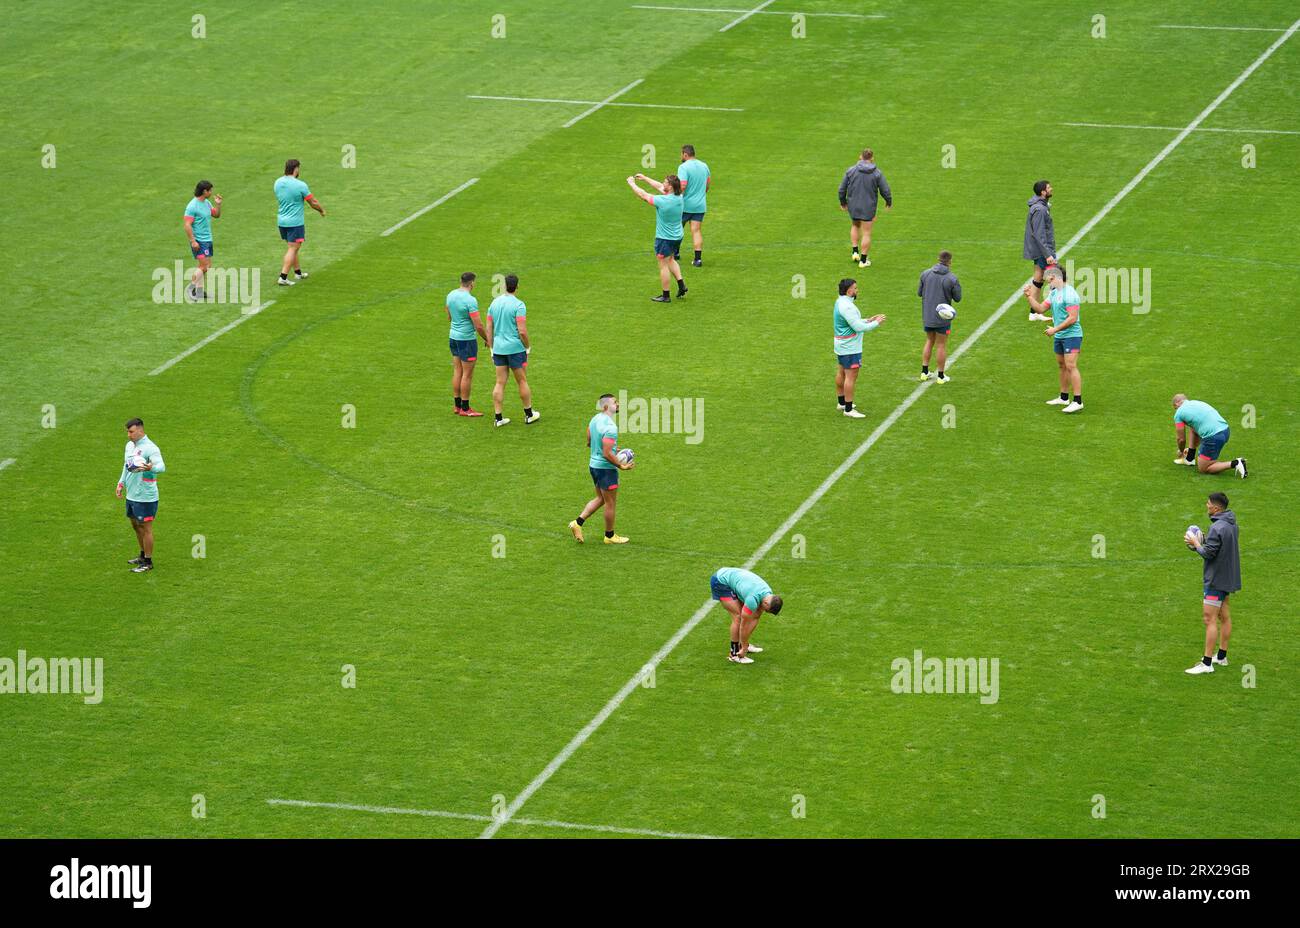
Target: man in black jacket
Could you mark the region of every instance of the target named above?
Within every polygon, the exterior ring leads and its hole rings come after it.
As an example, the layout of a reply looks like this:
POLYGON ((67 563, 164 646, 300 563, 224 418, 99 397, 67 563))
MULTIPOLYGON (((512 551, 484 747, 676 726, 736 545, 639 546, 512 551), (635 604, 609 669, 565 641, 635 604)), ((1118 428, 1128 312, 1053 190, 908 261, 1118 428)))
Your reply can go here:
POLYGON ((1203 619, 1206 631, 1204 657, 1185 672, 1191 674, 1211 673, 1216 666, 1227 666, 1227 650, 1231 633, 1230 594, 1242 589, 1237 524, 1226 495, 1216 491, 1208 496, 1206 507, 1212 523, 1208 535, 1202 536, 1199 529, 1193 526, 1184 537, 1185 543, 1203 558, 1203 619))
MULTIPOLYGON (((1053 192, 1051 184, 1046 180, 1038 180, 1033 186, 1034 196, 1027 201, 1028 210, 1025 224, 1023 257, 1034 264, 1033 286, 1038 289, 1040 300, 1042 295, 1044 272, 1047 267, 1056 263, 1056 247, 1053 221, 1050 210, 1050 202, 1053 192)), ((1028 321, 1051 321, 1049 316, 1031 310, 1028 321)))
POLYGON ((929 369, 932 351, 937 349, 935 360, 938 383, 943 384, 951 380, 945 373, 948 337, 951 331, 951 319, 941 316, 937 307, 947 304, 949 308, 962 299, 960 282, 950 269, 952 253, 945 250, 938 254, 938 263, 921 273, 918 285, 918 295, 922 301, 922 320, 926 338, 922 354, 921 380, 926 381, 932 376, 929 369))

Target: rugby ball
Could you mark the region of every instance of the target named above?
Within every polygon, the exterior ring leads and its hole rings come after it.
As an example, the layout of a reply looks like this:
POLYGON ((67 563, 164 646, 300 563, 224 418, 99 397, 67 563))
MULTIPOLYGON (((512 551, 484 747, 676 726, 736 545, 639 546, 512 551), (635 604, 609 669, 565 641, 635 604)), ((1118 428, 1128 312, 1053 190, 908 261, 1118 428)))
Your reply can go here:
POLYGON ((1184 537, 1192 537, 1199 544, 1203 539, 1202 531, 1198 525, 1192 524, 1187 529, 1184 537))
POLYGON ((945 303, 941 303, 936 308, 937 313, 943 320, 950 320, 956 317, 957 312, 955 308, 949 304, 945 303))
POLYGON ((616 452, 615 457, 620 463, 625 465, 630 464, 633 462, 635 456, 633 450, 626 448, 622 448, 616 452))

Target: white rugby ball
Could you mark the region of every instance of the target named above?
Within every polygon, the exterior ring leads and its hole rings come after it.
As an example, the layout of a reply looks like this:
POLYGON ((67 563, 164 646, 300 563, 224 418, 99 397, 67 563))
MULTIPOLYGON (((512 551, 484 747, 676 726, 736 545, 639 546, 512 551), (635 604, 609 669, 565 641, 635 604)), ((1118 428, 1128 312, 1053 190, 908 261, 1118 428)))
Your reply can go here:
POLYGON ((943 320, 950 320, 956 317, 957 312, 955 308, 949 304, 945 303, 941 303, 936 308, 937 313, 943 320))
POLYGON ((618 461, 623 464, 629 464, 633 462, 635 456, 633 451, 628 448, 623 448, 616 452, 615 456, 618 461))

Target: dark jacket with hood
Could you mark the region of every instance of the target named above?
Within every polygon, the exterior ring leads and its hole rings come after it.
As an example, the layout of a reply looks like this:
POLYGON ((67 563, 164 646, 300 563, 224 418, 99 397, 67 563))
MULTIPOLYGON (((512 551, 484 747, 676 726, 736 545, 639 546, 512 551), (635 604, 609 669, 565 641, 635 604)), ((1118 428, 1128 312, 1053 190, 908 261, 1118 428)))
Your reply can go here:
POLYGON ((1054 226, 1048 201, 1040 196, 1036 195, 1028 201, 1028 212, 1025 227, 1023 257, 1028 260, 1045 259, 1056 255, 1056 244, 1054 234, 1054 226))
POLYGON ((1238 529, 1234 513, 1229 509, 1211 515, 1211 527, 1201 546, 1196 549, 1204 561, 1203 583, 1210 587, 1229 593, 1242 589, 1238 541, 1238 529))
POLYGON ((842 206, 847 206, 852 219, 865 221, 873 219, 877 211, 878 197, 883 197, 887 205, 892 206, 892 196, 890 188, 882 173, 873 161, 860 160, 846 171, 838 190, 839 199, 842 206))
POLYGON ((945 328, 951 325, 951 320, 945 320, 937 314, 936 307, 943 303, 954 304, 961 301, 961 286, 959 280, 949 267, 940 262, 920 274, 918 294, 922 301, 923 326, 927 328, 945 328))

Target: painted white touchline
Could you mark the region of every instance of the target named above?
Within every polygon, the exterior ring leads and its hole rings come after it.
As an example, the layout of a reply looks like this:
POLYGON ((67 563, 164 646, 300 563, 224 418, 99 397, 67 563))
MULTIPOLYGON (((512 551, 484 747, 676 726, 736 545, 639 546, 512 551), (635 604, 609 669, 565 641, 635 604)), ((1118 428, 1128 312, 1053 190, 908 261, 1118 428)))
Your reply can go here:
MULTIPOLYGON (((735 112, 745 112, 742 108, 704 106, 694 105, 617 102, 608 102, 603 105, 615 107, 649 108, 735 112)), ((536 98, 512 96, 471 94, 466 97, 472 99, 503 101, 547 103, 579 105, 596 105, 600 101, 578 100, 551 98, 536 98)))
MULTIPOLYGON (((644 673, 657 667, 707 614, 716 602, 710 598, 687 621, 623 686, 592 719, 511 802, 501 816, 495 818, 481 834, 481 838, 491 838, 504 824, 508 823, 533 794, 576 752, 641 683, 644 673)), ((1067 253, 1107 215, 1207 117, 1300 27, 1299 19, 1244 71, 1081 228, 1058 253, 1058 257, 1067 253)), ((928 381, 918 385, 813 492, 758 549, 743 566, 751 569, 793 527, 920 397, 934 382, 928 381)), ((1022 297, 1021 286, 948 357, 949 368, 1022 297)))
MULTIPOLYGON (((1104 124, 1084 122, 1062 122, 1061 126, 1103 128, 1145 130, 1180 131, 1182 127, 1168 126, 1125 124, 1104 124)), ((1193 131, 1204 132, 1262 134, 1300 135, 1300 131, 1294 130, 1261 129, 1239 128, 1217 128, 1199 127, 1193 131)))
POLYGON ((460 186, 447 193, 432 203, 422 208, 381 233, 381 237, 386 237, 445 202, 476 183, 479 178, 471 178, 460 186))
POLYGON ((1162 24, 1157 28, 1174 29, 1241 31, 1284 32, 1288 31, 1280 28, 1202 25, 1162 24))
POLYGON ((0 470, 2 470, 17 462, 15 458, 8 458, 0 461, 0 470))
POLYGON ((763 0, 765 1, 755 8, 744 12, 741 16, 722 27, 718 32, 725 32, 748 19, 754 15, 763 11, 766 7, 771 5, 776 0, 763 0))
POLYGON ((564 124, 563 128, 568 128, 607 105, 622 95, 644 82, 644 78, 636 80, 599 102, 564 124))
POLYGON ((250 309, 241 310, 241 315, 160 366, 149 372, 149 376, 155 376, 162 373, 202 348, 217 338, 241 324, 275 303, 275 300, 271 300, 260 304, 250 309))
MULTIPOLYGON (((268 799, 266 803, 273 805, 369 812, 378 814, 409 815, 484 822, 493 821, 492 816, 485 814, 353 804, 280 799, 268 799)), ((685 839, 729 840, 724 836, 589 824, 525 818, 517 818, 512 821, 514 825, 563 829, 649 837, 685 839)))
POLYGON ((646 10, 680 12, 717 13, 744 13, 748 12, 752 15, 773 15, 788 16, 801 15, 811 17, 827 17, 869 19, 881 19, 885 18, 884 14, 867 14, 836 12, 774 11, 768 10, 748 11, 736 8, 711 8, 668 6, 633 4, 631 8, 646 10))

